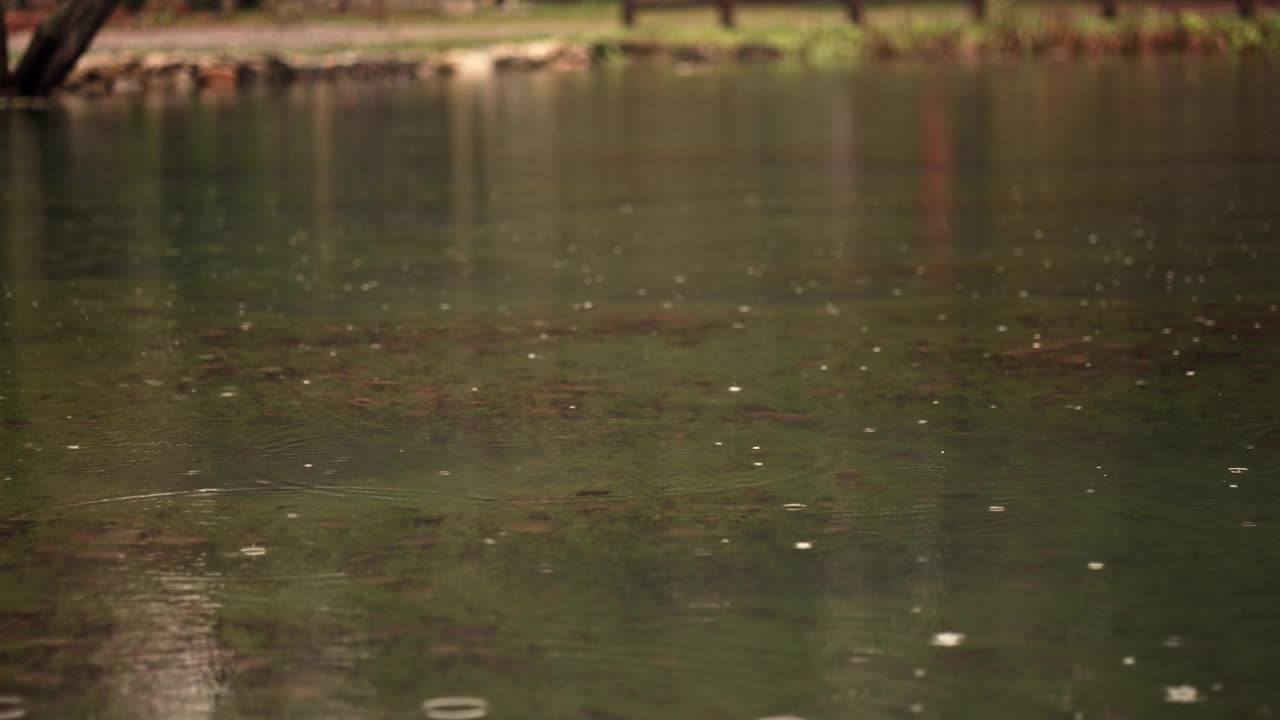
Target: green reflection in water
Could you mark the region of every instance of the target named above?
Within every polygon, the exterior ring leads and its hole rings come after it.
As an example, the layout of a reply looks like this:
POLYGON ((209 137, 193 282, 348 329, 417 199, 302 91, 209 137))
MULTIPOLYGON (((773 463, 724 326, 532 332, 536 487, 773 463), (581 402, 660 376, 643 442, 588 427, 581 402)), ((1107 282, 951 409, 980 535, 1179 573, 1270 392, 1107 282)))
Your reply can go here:
POLYGON ((1260 717, 1271 710, 1279 469, 1273 260, 1280 117, 1265 66, 1203 62, 936 69, 887 65, 850 73, 718 69, 685 77, 659 69, 377 89, 322 87, 247 98, 113 101, 3 117, 3 328, 0 332, 0 695, 18 695, 33 718, 413 718, 430 696, 480 695, 494 717, 592 718, 923 717, 1151 717, 1196 688, 1190 715, 1260 717))

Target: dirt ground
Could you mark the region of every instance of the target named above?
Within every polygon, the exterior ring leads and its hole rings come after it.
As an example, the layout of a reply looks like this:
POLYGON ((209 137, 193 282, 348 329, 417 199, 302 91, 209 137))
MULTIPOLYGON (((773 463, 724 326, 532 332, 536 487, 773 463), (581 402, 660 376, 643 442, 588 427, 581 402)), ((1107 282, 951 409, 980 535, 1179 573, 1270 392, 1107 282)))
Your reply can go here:
MULTIPOLYGON (((522 40, 543 36, 564 36, 599 29, 608 25, 597 19, 529 19, 516 22, 504 21, 457 21, 380 24, 373 23, 241 24, 237 23, 149 28, 107 27, 94 39, 91 53, 140 53, 178 50, 193 51, 260 52, 277 51, 281 53, 332 50, 391 49, 424 45, 470 44, 522 40)), ((20 32, 11 37, 10 49, 15 55, 24 49, 30 37, 30 32, 20 32)))

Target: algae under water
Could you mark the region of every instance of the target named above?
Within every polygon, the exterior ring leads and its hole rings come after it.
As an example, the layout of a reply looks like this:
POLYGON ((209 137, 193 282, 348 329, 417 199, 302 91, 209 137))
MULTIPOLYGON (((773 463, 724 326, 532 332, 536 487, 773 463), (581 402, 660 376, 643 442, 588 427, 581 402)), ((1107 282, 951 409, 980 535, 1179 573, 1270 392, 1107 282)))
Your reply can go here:
POLYGON ((58 111, 0 114, 0 283, 0 716, 34 718, 407 718, 462 712, 496 718, 1028 718, 1263 717, 1275 712, 1280 580, 1280 295, 1274 270, 1280 215, 1280 112, 1273 69, 1263 63, 1202 60, 944 68, 886 64, 854 70, 649 68, 372 88, 324 86, 242 96, 71 101, 58 111))

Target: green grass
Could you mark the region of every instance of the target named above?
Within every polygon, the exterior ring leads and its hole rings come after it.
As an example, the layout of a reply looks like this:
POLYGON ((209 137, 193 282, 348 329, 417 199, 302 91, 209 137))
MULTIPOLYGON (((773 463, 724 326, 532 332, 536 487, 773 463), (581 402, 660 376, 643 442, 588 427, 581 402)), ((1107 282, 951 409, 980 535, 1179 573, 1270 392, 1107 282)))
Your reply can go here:
MULTIPOLYGON (((1183 53, 1218 54, 1280 51, 1280 13, 1264 9, 1256 21, 1241 20, 1230 6, 1203 6, 1194 10, 1170 10, 1148 5, 1122 4, 1117 20, 1101 19, 1097 3, 1034 5, 991 0, 987 22, 975 23, 965 2, 904 5, 872 5, 865 10, 862 26, 849 24, 843 6, 835 3, 798 6, 740 5, 735 29, 721 28, 714 7, 642 11, 634 28, 622 27, 617 2, 597 2, 521 6, 510 10, 487 9, 463 15, 393 13, 382 19, 356 14, 297 15, 265 11, 242 12, 227 20, 214 20, 225 28, 257 28, 299 23, 367 29, 381 27, 402 32, 400 36, 296 49, 303 53, 358 51, 377 53, 430 53, 446 49, 551 39, 615 50, 628 43, 649 43, 663 46, 729 50, 746 45, 764 45, 812 63, 833 63, 880 57, 938 59, 1013 56, 1183 53), (403 37, 416 30, 430 30, 430 37, 403 37)), ((189 16, 142 16, 136 21, 142 26, 189 27, 208 23, 213 15, 189 16)))

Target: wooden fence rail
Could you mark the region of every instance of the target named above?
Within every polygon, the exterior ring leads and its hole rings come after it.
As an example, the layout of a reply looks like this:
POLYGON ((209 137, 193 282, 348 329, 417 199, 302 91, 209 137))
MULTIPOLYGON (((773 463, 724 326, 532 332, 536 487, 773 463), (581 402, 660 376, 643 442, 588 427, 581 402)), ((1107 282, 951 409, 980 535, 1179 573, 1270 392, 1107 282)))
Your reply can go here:
MULTIPOLYGON (((733 28, 736 24, 737 0, 621 0, 622 23, 629 27, 634 25, 640 10, 660 10, 710 6, 715 7, 721 24, 724 28, 733 28)), ((849 20, 855 24, 861 24, 863 17, 862 0, 837 0, 845 7, 849 20)), ((1239 16, 1248 19, 1257 18, 1257 0, 1235 0, 1239 16)), ((980 22, 985 20, 987 15, 987 0, 966 0, 976 21, 980 22)), ((1103 18, 1114 19, 1118 16, 1118 0, 1100 0, 1100 11, 1103 18)))

